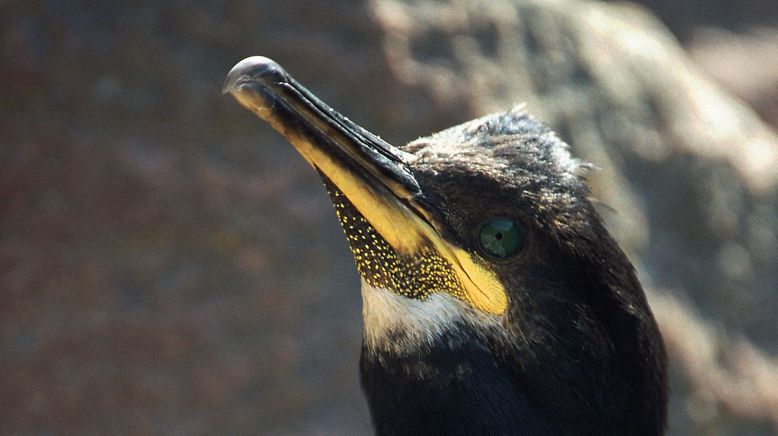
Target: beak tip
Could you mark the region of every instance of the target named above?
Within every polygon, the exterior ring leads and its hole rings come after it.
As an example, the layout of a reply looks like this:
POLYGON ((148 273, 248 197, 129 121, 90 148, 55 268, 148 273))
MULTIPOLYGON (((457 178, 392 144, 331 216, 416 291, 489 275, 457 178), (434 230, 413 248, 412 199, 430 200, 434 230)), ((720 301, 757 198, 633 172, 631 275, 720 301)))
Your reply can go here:
POLYGON ((229 72, 226 77, 222 90, 222 94, 226 94, 231 93, 239 89, 241 85, 247 81, 257 81, 271 83, 277 83, 286 81, 286 72, 280 65, 271 59, 261 56, 253 56, 244 59, 237 63, 229 72))

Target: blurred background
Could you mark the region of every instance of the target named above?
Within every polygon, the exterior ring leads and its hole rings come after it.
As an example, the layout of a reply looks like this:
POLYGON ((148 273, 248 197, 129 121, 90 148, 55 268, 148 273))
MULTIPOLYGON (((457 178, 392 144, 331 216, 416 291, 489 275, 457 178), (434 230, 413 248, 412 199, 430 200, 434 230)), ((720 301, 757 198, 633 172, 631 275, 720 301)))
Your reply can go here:
POLYGON ((671 435, 769 435, 778 433, 778 142, 778 13, 774 0, 645 0, 638 4, 573 0, 388 0, 99 2, 26 0, 0 2, 0 435, 116 434, 354 434, 370 434, 369 416, 357 382, 361 324, 358 278, 328 199, 316 176, 278 135, 219 91, 226 72, 243 57, 260 54, 274 58, 324 100, 365 127, 396 145, 522 101, 571 143, 576 154, 600 167, 591 180, 609 226, 637 265, 662 328, 672 360, 671 435))

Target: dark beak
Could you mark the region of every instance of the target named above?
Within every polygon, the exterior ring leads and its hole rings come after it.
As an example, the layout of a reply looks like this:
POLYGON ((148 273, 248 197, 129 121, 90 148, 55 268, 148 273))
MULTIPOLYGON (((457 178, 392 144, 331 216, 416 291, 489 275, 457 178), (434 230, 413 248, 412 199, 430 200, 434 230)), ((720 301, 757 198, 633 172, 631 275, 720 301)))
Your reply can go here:
POLYGON ((410 198, 421 193, 419 187, 405 163, 409 155, 364 129, 328 106, 295 80, 277 63, 265 57, 257 56, 244 59, 233 67, 226 77, 223 92, 233 94, 240 103, 269 123, 293 144, 308 162, 331 178, 318 156, 326 155, 345 169, 355 172, 366 173, 362 176, 379 181, 399 197, 410 198))
POLYGON ((258 56, 247 58, 238 63, 228 74, 222 92, 232 94, 242 105, 266 121, 289 141, 308 162, 339 189, 384 238, 399 251, 408 253, 416 249, 422 240, 416 225, 407 225, 409 221, 427 220, 425 212, 414 206, 415 200, 421 196, 421 190, 406 164, 411 155, 389 144, 351 121, 324 103, 289 75, 280 65, 268 58, 258 56))

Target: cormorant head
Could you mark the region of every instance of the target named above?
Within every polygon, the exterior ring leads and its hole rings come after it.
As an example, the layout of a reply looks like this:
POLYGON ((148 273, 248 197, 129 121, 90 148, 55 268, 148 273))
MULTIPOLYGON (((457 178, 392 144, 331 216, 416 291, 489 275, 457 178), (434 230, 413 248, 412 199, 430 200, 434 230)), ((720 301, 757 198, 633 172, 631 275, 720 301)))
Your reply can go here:
POLYGON ((321 176, 333 202, 362 279, 364 330, 363 365, 389 367, 417 380, 440 380, 439 368, 431 367, 425 357, 448 350, 456 371, 473 371, 472 354, 457 354, 463 343, 473 343, 486 350, 494 365, 510 370, 511 381, 531 405, 550 420, 575 423, 582 432, 608 429, 599 422, 608 420, 614 431, 661 432, 665 417, 664 353, 659 332, 631 264, 608 233, 588 197, 589 191, 583 176, 589 166, 570 156, 566 143, 520 108, 474 120, 396 149, 328 107, 268 58, 255 57, 239 62, 228 75, 224 90, 284 135, 321 176))

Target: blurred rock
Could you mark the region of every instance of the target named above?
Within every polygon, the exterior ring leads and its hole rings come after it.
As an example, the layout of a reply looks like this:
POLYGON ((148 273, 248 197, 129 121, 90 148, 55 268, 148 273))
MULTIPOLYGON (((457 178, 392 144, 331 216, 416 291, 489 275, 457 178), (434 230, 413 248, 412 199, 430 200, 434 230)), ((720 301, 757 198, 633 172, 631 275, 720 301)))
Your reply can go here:
POLYGON ((774 127, 778 127, 778 57, 775 52, 778 45, 778 29, 770 28, 756 28, 739 34, 714 28, 704 28, 696 31, 689 43, 690 56, 707 74, 736 95, 746 101, 755 108, 763 119, 774 127))
POLYGON ((776 374, 778 285, 778 139, 750 108, 706 79, 661 24, 644 11, 627 5, 571 0, 395 1, 322 0, 314 2, 109 3, 97 8, 87 2, 0 2, 0 79, 5 85, 0 104, 0 302, 0 434, 158 433, 163 434, 365 434, 370 424, 356 379, 361 325, 357 276, 326 196, 314 174, 283 140, 219 92, 222 79, 233 63, 254 53, 272 57, 325 100, 362 125, 396 144, 523 101, 573 145, 575 153, 602 168, 591 179, 598 198, 618 212, 603 211, 611 228, 634 259, 653 300, 673 357, 672 434, 773 434, 778 427, 776 393, 768 388, 776 374))

